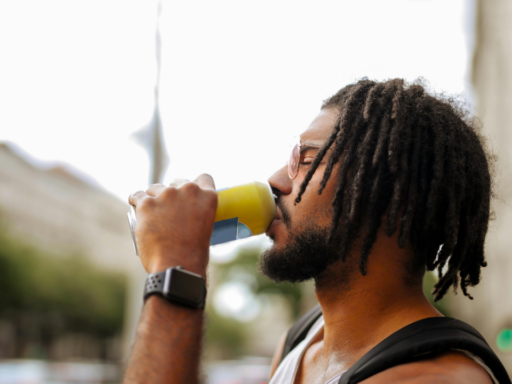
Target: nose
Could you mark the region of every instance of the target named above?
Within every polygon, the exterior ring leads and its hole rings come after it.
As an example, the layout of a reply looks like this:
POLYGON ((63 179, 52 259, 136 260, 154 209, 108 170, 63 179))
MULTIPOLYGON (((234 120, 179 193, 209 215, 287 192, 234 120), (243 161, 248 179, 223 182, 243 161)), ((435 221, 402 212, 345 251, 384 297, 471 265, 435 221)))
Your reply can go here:
POLYGON ((273 174, 268 180, 274 194, 278 196, 287 195, 292 192, 292 181, 289 177, 288 172, 288 166, 284 166, 273 174))

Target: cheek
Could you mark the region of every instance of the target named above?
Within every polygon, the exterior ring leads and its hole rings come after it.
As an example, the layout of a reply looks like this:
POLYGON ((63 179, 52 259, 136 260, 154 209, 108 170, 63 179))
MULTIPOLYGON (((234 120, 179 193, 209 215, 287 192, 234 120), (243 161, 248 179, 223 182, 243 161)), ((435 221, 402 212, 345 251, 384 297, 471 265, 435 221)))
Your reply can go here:
MULTIPOLYGON (((330 223, 333 211, 332 203, 336 186, 332 179, 328 181, 320 196, 318 193, 323 174, 322 171, 319 176, 315 174, 309 183, 306 189, 302 195, 300 203, 293 206, 295 214, 299 216, 301 222, 311 222, 321 226, 323 222, 330 223)), ((293 196, 297 197, 302 181, 301 179, 294 187, 294 192, 293 196)))

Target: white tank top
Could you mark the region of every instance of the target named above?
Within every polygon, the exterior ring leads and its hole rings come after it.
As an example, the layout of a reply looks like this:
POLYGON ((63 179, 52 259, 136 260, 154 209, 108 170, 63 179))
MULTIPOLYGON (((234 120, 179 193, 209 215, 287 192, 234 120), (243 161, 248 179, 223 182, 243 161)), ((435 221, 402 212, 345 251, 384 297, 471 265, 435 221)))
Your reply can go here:
MULTIPOLYGON (((323 316, 322 315, 313 325, 307 334, 304 340, 301 341, 285 358, 281 363, 268 384, 293 384, 296 376, 299 365, 305 352, 315 337, 323 330, 324 324, 323 316)), ((325 384, 337 384, 341 377, 345 371, 343 371, 328 380, 325 384)))

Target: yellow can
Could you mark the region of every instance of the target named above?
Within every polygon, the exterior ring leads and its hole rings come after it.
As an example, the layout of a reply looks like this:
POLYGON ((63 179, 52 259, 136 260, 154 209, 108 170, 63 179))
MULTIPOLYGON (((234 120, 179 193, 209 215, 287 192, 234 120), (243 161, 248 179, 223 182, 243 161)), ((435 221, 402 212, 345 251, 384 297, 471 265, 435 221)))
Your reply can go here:
MULTIPOLYGON (((236 240, 264 233, 271 223, 275 216, 276 207, 274 197, 269 184, 265 182, 260 182, 253 182, 229 188, 222 189, 217 191, 218 197, 218 205, 213 232, 209 245, 214 245, 236 240)), ((134 231, 136 223, 136 216, 134 207, 132 206, 127 214, 135 252, 138 256, 138 251, 136 239, 134 231)))
POLYGON ((274 198, 269 183, 255 181, 253 182, 229 188, 218 190, 218 205, 213 233, 210 244, 214 245, 252 236, 264 233, 271 223, 275 216, 276 207, 274 198))

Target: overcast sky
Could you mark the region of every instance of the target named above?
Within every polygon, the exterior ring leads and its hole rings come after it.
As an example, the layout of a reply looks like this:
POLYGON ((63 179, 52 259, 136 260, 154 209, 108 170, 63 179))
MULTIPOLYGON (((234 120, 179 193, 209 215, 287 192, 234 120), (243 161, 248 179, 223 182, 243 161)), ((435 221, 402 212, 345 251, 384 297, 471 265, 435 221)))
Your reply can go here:
MULTIPOLYGON (((438 90, 456 94, 466 91, 471 37, 471 1, 454 0, 296 1, 220 1, 163 1, 161 21, 162 41, 161 105, 164 133, 170 160, 166 181, 176 177, 195 178, 199 173, 207 172, 213 175, 219 188, 257 179, 264 180, 286 161, 289 139, 305 130, 318 111, 322 101, 348 83, 365 76, 374 79, 402 77, 412 81, 421 75, 438 90)), ((146 187, 148 182, 148 160, 144 151, 129 136, 150 121, 153 108, 153 90, 156 74, 154 41, 157 1, 20 1, 0 2, 0 139, 14 142, 38 160, 65 162, 85 172, 124 201, 130 193, 146 187)))

